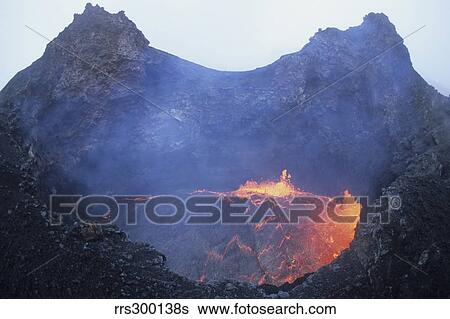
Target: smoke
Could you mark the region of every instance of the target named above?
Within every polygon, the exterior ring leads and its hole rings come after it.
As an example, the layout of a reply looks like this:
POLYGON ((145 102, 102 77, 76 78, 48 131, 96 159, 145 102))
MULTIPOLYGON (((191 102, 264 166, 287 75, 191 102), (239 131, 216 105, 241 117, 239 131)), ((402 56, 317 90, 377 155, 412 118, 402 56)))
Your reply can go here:
MULTIPOLYGON (((332 196, 349 189, 354 194, 377 196, 381 182, 396 176, 390 165, 398 147, 399 114, 409 114, 412 88, 420 80, 412 68, 406 47, 400 46, 339 83, 323 90, 372 57, 400 39, 384 16, 371 16, 362 26, 344 31, 329 29, 318 33, 302 51, 285 56, 268 66, 250 72, 221 72, 205 68, 150 47, 129 54, 134 58, 103 52, 99 64, 128 87, 120 86, 101 74, 50 46, 43 57, 26 72, 37 75, 22 91, 23 96, 31 95, 35 98, 23 102, 22 127, 55 168, 49 182, 56 191, 67 188, 68 181, 73 182, 72 192, 118 194, 172 194, 184 196, 199 188, 221 191, 235 189, 246 180, 264 180, 276 178, 282 168, 286 168, 292 173, 293 181, 307 191, 332 196), (161 112, 155 104, 171 115, 161 112), (273 121, 287 111, 285 116, 273 121)), ((162 227, 144 224, 125 229, 132 238, 149 241, 169 257, 169 263, 177 269, 186 269, 209 250, 209 243, 226 239, 234 230, 216 227, 199 229, 182 225, 162 227)), ((123 31, 105 27, 96 37, 115 35, 118 31, 124 42, 123 31)), ((132 32, 137 37, 143 36, 132 32)))

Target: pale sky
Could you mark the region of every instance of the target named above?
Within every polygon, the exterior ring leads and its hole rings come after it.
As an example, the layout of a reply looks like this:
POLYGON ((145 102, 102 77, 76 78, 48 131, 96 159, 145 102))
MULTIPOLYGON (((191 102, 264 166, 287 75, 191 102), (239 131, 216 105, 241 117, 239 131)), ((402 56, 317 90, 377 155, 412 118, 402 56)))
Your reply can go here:
MULTIPOLYGON (((450 1, 442 0, 396 0, 358 1, 242 0, 129 0, 91 1, 112 12, 123 10, 146 36, 152 46, 205 66, 222 70, 248 70, 269 64, 281 56, 301 49, 318 28, 335 27, 343 29, 360 24, 364 15, 371 11, 385 13, 396 26, 399 34, 404 36, 422 26, 426 27, 406 40, 415 69, 430 83, 446 94, 450 94, 450 1)), ((52 39, 73 20, 73 14, 82 12, 87 1, 69 0, 10 0, 0 2, 0 36, 2 47, 0 54, 0 89, 19 71, 41 56, 47 42, 24 27, 28 25, 52 39)))

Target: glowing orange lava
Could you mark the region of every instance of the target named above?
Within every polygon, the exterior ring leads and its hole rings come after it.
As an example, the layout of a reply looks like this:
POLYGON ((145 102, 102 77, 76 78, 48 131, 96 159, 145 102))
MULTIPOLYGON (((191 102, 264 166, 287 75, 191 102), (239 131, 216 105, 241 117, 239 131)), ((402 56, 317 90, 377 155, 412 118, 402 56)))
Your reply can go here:
POLYGON ((241 197, 258 195, 272 197, 288 197, 292 196, 296 194, 302 193, 301 190, 296 188, 291 182, 291 175, 286 171, 288 170, 283 170, 280 176, 279 181, 265 181, 260 183, 253 181, 248 181, 244 183, 246 184, 240 186, 236 191, 230 192, 236 196, 243 196, 241 197))
MULTIPOLYGON (((207 254, 200 280, 205 281, 213 279, 228 278, 250 281, 259 284, 267 283, 279 285, 287 282, 291 282, 307 273, 313 272, 337 258, 343 250, 347 248, 353 239, 358 218, 352 222, 342 223, 337 223, 329 219, 324 211, 324 223, 315 223, 308 219, 302 220, 298 223, 270 223, 267 219, 259 223, 236 227, 227 237, 224 243, 214 246, 207 254)), ((225 196, 246 197, 256 207, 268 198, 274 199, 283 209, 289 206, 290 201, 295 197, 303 195, 314 195, 303 191, 291 183, 291 176, 287 170, 283 170, 278 181, 265 181, 261 182, 247 181, 236 190, 223 193, 207 192, 225 196)), ((338 215, 343 216, 359 216, 361 207, 352 196, 349 191, 345 191, 342 200, 338 202, 331 198, 324 196, 316 196, 324 202, 328 203, 332 202, 338 215)))

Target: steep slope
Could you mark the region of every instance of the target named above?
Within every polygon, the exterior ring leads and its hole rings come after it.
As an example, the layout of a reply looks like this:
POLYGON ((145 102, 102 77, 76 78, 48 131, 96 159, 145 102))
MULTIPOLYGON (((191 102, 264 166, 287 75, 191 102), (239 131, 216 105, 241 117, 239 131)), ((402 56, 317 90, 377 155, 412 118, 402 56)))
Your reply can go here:
POLYGON ((21 137, 15 134, 8 120, 0 115, 0 182, 1 196, 0 209, 1 213, 0 226, 0 297, 5 298, 124 298, 128 297, 155 298, 207 298, 244 296, 252 298, 264 296, 263 292, 250 285, 243 283, 222 282, 211 285, 200 285, 168 270, 165 257, 147 244, 130 242, 126 235, 115 226, 90 228, 78 223, 73 223, 58 227, 49 225, 49 209, 40 199, 45 190, 39 182, 40 158, 32 150, 25 147, 21 137))
POLYGON ((424 124, 413 113, 412 96, 426 85, 412 68, 406 48, 398 44, 401 39, 385 16, 372 14, 366 17, 363 25, 344 31, 329 29, 318 32, 300 52, 285 56, 271 65, 249 72, 219 72, 201 67, 150 47, 146 39, 122 13, 112 15, 98 7, 88 6, 83 15, 76 15, 73 23, 48 46, 44 55, 29 68, 19 73, 3 90, 2 99, 12 112, 29 141, 43 151, 69 175, 91 190, 123 192, 172 192, 181 188, 211 187, 220 188, 238 185, 243 179, 275 177, 282 168, 289 168, 305 187, 313 191, 332 193, 347 187, 362 193, 375 192, 378 180, 390 164, 403 130, 418 130, 409 134, 419 134, 424 124), (305 103, 309 97, 388 48, 392 51, 305 103), (297 108, 278 120, 272 121, 292 107, 297 108), (355 153, 369 154, 356 160, 355 153), (183 121, 171 118, 166 112, 183 121))
MULTIPOLYGON (((185 194, 198 188, 231 189, 250 178, 270 178, 286 167, 299 179, 295 183, 315 193, 334 195, 349 187, 354 194, 377 196, 384 192, 400 193, 404 207, 394 215, 391 223, 382 226, 376 220, 367 225, 359 225, 353 246, 330 265, 310 276, 291 292, 295 296, 344 296, 375 297, 448 296, 448 278, 445 274, 445 266, 448 261, 448 200, 449 100, 436 92, 412 68, 408 52, 395 28, 383 14, 368 14, 361 25, 344 31, 331 28, 316 33, 301 51, 284 56, 269 66, 246 72, 221 72, 205 68, 148 46, 148 41, 124 13, 110 14, 99 7, 88 5, 60 35, 48 45, 43 56, 28 68, 18 73, 0 93, 0 109, 14 136, 20 136, 22 148, 40 155, 38 174, 43 184, 54 192, 159 193, 185 194)), ((128 232, 134 237, 149 240, 157 246, 164 247, 173 267, 186 275, 195 276, 186 265, 188 257, 195 261, 203 252, 194 252, 186 258, 184 245, 187 236, 200 248, 212 233, 191 233, 189 229, 165 230, 151 233, 129 228, 128 232)))

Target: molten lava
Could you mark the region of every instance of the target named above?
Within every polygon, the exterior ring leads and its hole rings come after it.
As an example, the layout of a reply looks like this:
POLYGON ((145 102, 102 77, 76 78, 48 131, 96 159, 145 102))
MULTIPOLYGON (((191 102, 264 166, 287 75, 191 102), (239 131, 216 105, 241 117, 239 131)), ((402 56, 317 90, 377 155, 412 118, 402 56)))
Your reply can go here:
MULTIPOLYGON (((207 254, 204 264, 204 269, 199 280, 204 281, 215 279, 226 278, 249 281, 258 284, 268 283, 279 285, 287 282, 291 282, 307 273, 313 272, 334 260, 343 250, 347 248, 353 239, 358 218, 349 223, 337 223, 327 218, 324 211, 324 223, 315 223, 311 220, 302 219, 297 223, 269 223, 266 219, 261 223, 236 226, 225 237, 225 241, 212 247, 207 254)), ((294 197, 313 194, 305 192, 292 184, 290 174, 284 169, 278 181, 264 181, 259 183, 254 181, 247 181, 236 190, 229 192, 221 193, 207 192, 227 196, 248 198, 252 205, 257 206, 269 198, 275 199, 280 207, 286 208, 294 197)), ((316 196, 326 203, 333 202, 336 212, 341 216, 359 216, 361 205, 355 201, 350 192, 345 191, 340 202, 325 196, 316 196)))
POLYGON ((246 184, 240 186, 238 190, 231 192, 233 195, 238 196, 246 197, 247 196, 253 196, 257 195, 267 197, 280 197, 284 198, 296 195, 297 194, 302 194, 301 190, 296 188, 291 182, 291 176, 286 170, 282 170, 279 181, 266 181, 259 183, 252 181, 248 181, 244 183, 246 184))

